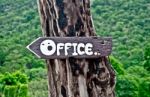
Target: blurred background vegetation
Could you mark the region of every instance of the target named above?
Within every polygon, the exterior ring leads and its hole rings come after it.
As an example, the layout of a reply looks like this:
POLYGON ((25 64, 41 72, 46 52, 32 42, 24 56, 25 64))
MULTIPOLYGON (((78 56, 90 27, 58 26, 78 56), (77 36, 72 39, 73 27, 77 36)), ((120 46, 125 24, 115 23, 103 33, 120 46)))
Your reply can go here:
MULTIPOLYGON (((117 75, 116 93, 117 97, 150 97, 150 0, 92 0, 91 9, 97 34, 100 36, 111 36, 113 39, 113 52, 111 57, 110 55, 110 60, 112 64, 116 71, 117 75)), ((36 0, 0 0, 0 97, 48 97, 47 79, 46 72, 46 66, 44 60, 38 59, 25 48, 29 43, 38 37, 42 35, 36 0)))

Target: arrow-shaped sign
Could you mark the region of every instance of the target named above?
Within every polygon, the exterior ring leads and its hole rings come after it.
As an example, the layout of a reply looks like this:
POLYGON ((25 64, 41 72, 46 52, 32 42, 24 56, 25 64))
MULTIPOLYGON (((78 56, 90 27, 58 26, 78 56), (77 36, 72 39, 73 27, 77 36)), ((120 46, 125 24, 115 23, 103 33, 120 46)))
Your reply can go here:
POLYGON ((82 58, 97 58, 101 56, 107 56, 111 54, 112 48, 112 39, 108 37, 104 38, 98 37, 40 37, 27 46, 28 49, 38 57, 40 58, 47 59, 64 59, 69 57, 82 58))

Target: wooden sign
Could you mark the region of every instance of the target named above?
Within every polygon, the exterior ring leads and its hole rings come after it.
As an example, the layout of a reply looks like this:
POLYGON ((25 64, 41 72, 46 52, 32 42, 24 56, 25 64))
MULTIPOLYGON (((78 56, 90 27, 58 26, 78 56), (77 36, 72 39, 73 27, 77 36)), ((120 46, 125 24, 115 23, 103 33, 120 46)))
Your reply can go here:
POLYGON ((97 58, 101 56, 107 56, 111 54, 112 48, 112 39, 108 37, 107 38, 95 37, 40 37, 34 41, 29 45, 27 47, 30 51, 40 58, 47 59, 62 59, 71 57, 80 58, 97 58))

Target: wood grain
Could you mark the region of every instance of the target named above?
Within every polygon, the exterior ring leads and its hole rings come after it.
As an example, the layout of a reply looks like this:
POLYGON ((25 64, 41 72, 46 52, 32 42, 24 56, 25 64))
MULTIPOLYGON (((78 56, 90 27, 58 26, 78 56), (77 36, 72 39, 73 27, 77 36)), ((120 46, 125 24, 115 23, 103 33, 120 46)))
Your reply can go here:
POLYGON ((70 57, 79 58, 98 58, 104 56, 109 56, 111 54, 112 48, 112 39, 108 37, 107 38, 95 37, 46 37, 48 38, 44 37, 41 37, 39 38, 28 46, 29 51, 30 50, 40 58, 45 59, 65 59, 70 57), (68 51, 68 55, 66 57, 64 50, 60 50, 60 56, 59 54, 58 56, 56 51, 53 55, 47 56, 49 55, 45 55, 41 52, 40 47, 41 43, 45 40, 53 40, 55 43, 56 46, 58 43, 77 43, 77 44, 81 43, 85 44, 90 43, 93 45, 92 51, 93 53, 92 55, 88 55, 86 54, 73 56, 72 54, 74 51, 73 47, 72 49, 71 47, 68 51), (99 56, 98 54, 96 55, 94 54, 95 52, 100 54, 99 56))

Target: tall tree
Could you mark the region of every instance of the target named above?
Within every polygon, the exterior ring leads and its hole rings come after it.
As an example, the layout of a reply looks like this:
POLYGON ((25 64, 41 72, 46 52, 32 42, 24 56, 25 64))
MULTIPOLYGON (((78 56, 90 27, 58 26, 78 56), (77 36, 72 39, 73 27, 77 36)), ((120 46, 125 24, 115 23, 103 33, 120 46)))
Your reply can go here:
MULTIPOLYGON (((76 58, 60 59, 46 60, 48 70, 49 88, 49 97, 113 97, 115 96, 114 92, 115 82, 115 73, 112 68, 110 62, 109 64, 108 56, 104 57, 103 57, 96 59, 74 59, 76 58)), ((71 37, 78 36, 83 37, 96 36, 95 30, 94 29, 91 15, 90 10, 90 0, 38 0, 38 3, 40 16, 42 28, 43 33, 45 37, 64 37, 66 36, 71 37)))

